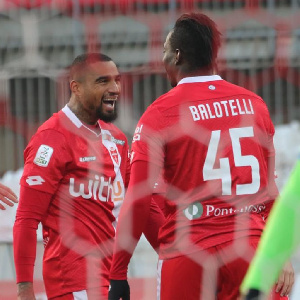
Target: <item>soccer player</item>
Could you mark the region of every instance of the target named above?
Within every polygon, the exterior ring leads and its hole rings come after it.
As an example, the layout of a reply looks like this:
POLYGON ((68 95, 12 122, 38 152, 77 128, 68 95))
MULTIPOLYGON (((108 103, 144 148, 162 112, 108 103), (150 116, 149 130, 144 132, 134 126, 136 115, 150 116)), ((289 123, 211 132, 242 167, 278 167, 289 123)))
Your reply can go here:
MULTIPOLYGON (((0 183, 0 201, 1 201, 6 204, 13 207, 14 203, 18 203, 18 201, 17 197, 13 191, 8 187, 0 183)), ((5 211, 6 207, 0 203, 0 209, 5 211)))
POLYGON ((164 300, 189 299, 215 299, 230 300, 239 298, 239 288, 262 233, 269 211, 278 192, 274 179, 274 150, 273 141, 274 129, 266 104, 259 96, 241 87, 232 84, 215 75, 217 54, 220 44, 220 34, 214 22, 207 15, 191 13, 182 15, 168 35, 164 44, 163 62, 170 82, 174 88, 157 99, 151 104, 138 122, 133 139, 130 183, 119 219, 113 261, 110 275, 111 281, 110 300, 119 299, 123 294, 128 293, 127 276, 127 267, 134 248, 146 224, 154 183, 157 179, 158 174, 163 174, 166 185, 166 205, 167 217, 159 232, 160 245, 158 270, 160 274, 158 289, 158 299, 164 300))
MULTIPOLYGON (((247 295, 245 299, 254 300, 264 299, 264 295, 268 293, 272 285, 277 279, 280 270, 285 262, 292 254, 300 243, 299 227, 300 205, 300 159, 297 163, 288 181, 272 210, 257 251, 246 275, 241 288, 243 293, 247 295)), ((294 277, 289 279, 293 281, 294 277)))
MULTIPOLYGON (((43 124, 32 138, 24 152, 25 167, 21 180, 20 199, 14 227, 14 255, 17 281, 18 299, 35 300, 33 285, 33 272, 36 253, 36 230, 39 223, 43 225, 44 256, 43 261, 43 276, 48 299, 58 299, 62 300, 77 299, 81 300, 92 299, 107 299, 109 282, 109 276, 117 216, 124 197, 129 178, 129 166, 128 144, 125 134, 111 123, 117 116, 116 108, 120 93, 120 74, 114 62, 105 54, 91 53, 77 56, 70 67, 70 81, 71 97, 66 106, 43 124)), ((157 247, 157 230, 152 223, 150 226, 155 230, 149 234, 148 238, 154 247, 157 247)), ((159 219, 159 213, 154 216, 159 219)))

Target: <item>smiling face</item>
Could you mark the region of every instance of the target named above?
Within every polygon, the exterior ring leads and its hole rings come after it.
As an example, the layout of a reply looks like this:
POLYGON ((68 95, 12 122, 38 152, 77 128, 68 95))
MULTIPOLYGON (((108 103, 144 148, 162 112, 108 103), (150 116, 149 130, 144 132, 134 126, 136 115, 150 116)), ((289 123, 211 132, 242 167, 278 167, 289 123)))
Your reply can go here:
POLYGON ((121 88, 120 75, 114 61, 95 61, 97 62, 90 63, 81 73, 79 77, 74 79, 71 83, 71 87, 72 91, 75 95, 77 109, 76 109, 78 117, 87 123, 93 124, 100 119, 106 122, 111 122, 116 119, 117 115, 116 103, 120 94, 121 88), (72 83, 74 88, 72 90, 72 83))

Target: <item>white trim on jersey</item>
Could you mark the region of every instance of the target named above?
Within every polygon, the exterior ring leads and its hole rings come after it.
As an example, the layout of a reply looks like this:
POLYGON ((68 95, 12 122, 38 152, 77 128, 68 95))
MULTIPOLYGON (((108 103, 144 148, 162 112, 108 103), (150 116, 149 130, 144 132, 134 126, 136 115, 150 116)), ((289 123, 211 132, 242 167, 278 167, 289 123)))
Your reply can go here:
POLYGON ((79 128, 83 125, 82 123, 77 117, 71 110, 68 106, 69 105, 65 105, 63 109, 62 110, 65 114, 72 122, 77 128, 79 128))
POLYGON ((74 298, 74 300, 88 300, 88 298, 86 290, 80 290, 82 291, 74 292, 72 294, 74 298))
POLYGON ((62 110, 65 114, 77 128, 81 128, 82 126, 86 128, 88 130, 93 133, 98 137, 101 135, 101 132, 99 133, 96 132, 91 129, 83 124, 80 120, 71 110, 68 106, 69 105, 65 105, 65 106, 62 110))
MULTIPOLYGON (((122 196, 123 200, 125 196, 125 187, 121 172, 120 166, 121 164, 121 156, 119 153, 116 143, 111 140, 106 139, 102 139, 102 142, 104 146, 108 151, 109 153, 114 166, 114 170, 116 175, 114 182, 114 184, 118 182, 121 184, 122 192, 121 198, 122 196), (117 155, 117 160, 113 157, 112 152, 116 153, 117 155)), ((114 201, 115 200, 115 196, 113 194, 112 201, 113 199, 114 205, 114 207, 112 211, 113 216, 114 214, 115 220, 112 224, 116 231, 116 227, 121 206, 123 202, 124 201, 114 201)), ((107 130, 102 130, 103 137, 105 134, 112 137, 112 134, 107 130)))
POLYGON ((163 260, 158 260, 157 267, 157 300, 160 300, 161 286, 161 275, 163 260))
POLYGON ((187 77, 180 80, 177 85, 183 84, 186 83, 206 82, 213 81, 222 80, 222 78, 218 75, 211 75, 207 76, 203 76, 187 77))

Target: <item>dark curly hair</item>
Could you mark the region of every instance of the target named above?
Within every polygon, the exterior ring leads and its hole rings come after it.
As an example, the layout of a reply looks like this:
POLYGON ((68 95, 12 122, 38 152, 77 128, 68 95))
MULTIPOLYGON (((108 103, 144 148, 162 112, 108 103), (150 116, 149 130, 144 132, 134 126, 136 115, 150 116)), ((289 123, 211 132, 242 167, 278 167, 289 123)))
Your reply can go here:
POLYGON ((172 34, 170 38, 170 45, 173 51, 179 49, 188 65, 188 71, 194 71, 200 69, 210 69, 216 67, 216 62, 217 54, 221 44, 221 34, 218 30, 215 22, 205 15, 200 13, 187 13, 179 17, 174 26, 172 34))

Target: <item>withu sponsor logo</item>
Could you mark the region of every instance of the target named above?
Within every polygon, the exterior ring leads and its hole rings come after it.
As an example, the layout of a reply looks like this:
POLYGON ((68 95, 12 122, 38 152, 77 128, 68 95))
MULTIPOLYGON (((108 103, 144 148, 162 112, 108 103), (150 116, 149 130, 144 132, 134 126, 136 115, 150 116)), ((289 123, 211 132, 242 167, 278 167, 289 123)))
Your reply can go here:
POLYGON ((86 189, 85 183, 79 182, 77 179, 76 183, 74 178, 70 178, 69 193, 74 197, 81 197, 85 199, 89 199, 94 198, 94 200, 98 200, 103 202, 114 201, 119 201, 124 199, 124 185, 119 181, 112 182, 111 176, 107 180, 102 176, 95 175, 95 180, 88 180, 88 185, 86 189))

